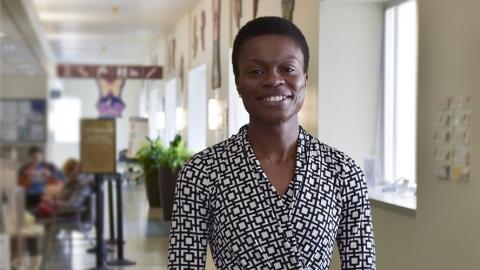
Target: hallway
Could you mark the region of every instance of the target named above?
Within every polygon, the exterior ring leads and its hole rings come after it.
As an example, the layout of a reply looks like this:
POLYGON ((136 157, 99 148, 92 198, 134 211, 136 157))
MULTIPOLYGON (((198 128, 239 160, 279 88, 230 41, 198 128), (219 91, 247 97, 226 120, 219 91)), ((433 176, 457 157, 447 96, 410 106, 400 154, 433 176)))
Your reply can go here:
MULTIPOLYGON (((145 193, 145 185, 126 184, 123 189, 124 191, 124 236, 126 243, 124 252, 125 258, 136 262, 136 265, 131 267, 111 267, 111 269, 139 269, 150 270, 167 269, 168 234, 170 223, 163 220, 163 213, 161 209, 157 208, 149 208, 145 193)), ((71 235, 71 241, 64 241, 54 238, 50 235, 46 236, 45 243, 46 245, 42 269, 57 270, 62 270, 66 269, 77 270, 89 269, 95 266, 96 259, 94 254, 87 253, 87 249, 91 247, 87 240, 78 232, 74 231, 71 235)), ((105 238, 109 238, 108 221, 106 218, 105 227, 105 238)), ((63 230, 58 237, 68 239, 68 234, 63 230)), ((116 258, 116 253, 109 253, 109 258, 116 258)), ((90 234, 93 240, 95 236, 93 229, 90 234)))

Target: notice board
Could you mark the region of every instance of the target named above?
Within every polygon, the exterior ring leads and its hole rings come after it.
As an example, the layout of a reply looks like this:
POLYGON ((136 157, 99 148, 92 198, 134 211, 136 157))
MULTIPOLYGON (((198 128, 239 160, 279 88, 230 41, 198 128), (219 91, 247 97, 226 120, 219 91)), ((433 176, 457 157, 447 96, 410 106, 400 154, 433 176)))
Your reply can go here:
POLYGON ((46 101, 43 99, 0 99, 0 142, 7 143, 42 143, 46 141, 46 101))
POLYGON ((114 119, 81 119, 81 138, 80 151, 82 172, 87 173, 106 173, 104 174, 116 173, 116 128, 114 119))

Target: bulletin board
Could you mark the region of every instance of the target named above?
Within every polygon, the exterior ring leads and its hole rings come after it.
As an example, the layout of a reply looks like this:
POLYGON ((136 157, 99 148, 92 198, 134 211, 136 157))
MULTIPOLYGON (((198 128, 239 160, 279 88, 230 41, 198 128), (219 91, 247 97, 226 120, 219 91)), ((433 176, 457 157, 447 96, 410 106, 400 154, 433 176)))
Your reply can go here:
POLYGON ((0 99, 0 142, 5 143, 41 143, 46 141, 46 100, 42 99, 0 99))
POLYGON ((435 125, 435 131, 434 135, 435 149, 434 155, 435 165, 435 175, 437 179, 455 181, 468 181, 470 177, 472 144, 471 146, 471 132, 472 126, 471 122, 473 106, 471 97, 461 96, 453 96, 445 99, 440 102, 437 107, 437 115, 435 125))
POLYGON ((116 173, 116 127, 114 119, 81 119, 81 138, 80 151, 82 172, 87 173, 116 173))

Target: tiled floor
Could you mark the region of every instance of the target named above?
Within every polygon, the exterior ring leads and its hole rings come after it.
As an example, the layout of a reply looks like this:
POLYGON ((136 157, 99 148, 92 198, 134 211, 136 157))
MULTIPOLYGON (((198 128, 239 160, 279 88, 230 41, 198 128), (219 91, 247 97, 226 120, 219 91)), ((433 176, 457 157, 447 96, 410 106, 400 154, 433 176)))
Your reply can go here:
MULTIPOLYGON (((163 221, 161 209, 149 208, 145 193, 144 186, 129 185, 124 187, 124 234, 126 243, 125 248, 124 257, 129 260, 135 261, 136 265, 128 267, 108 267, 111 269, 136 269, 153 270, 166 269, 167 263, 168 235, 170 223, 163 221)), ((93 268, 96 264, 96 258, 94 254, 90 254, 85 251, 92 246, 81 233, 75 232, 71 234, 62 231, 57 237, 47 237, 45 240, 45 249, 42 269, 48 270, 87 269, 93 268), (71 239, 66 239, 69 234, 71 239)), ((207 264, 207 269, 214 269, 210 254, 207 264)), ((108 222, 105 227, 105 238, 109 237, 108 222)), ((115 258, 117 253, 109 253, 109 259, 115 258)), ((94 229, 90 235, 94 240, 94 229)))

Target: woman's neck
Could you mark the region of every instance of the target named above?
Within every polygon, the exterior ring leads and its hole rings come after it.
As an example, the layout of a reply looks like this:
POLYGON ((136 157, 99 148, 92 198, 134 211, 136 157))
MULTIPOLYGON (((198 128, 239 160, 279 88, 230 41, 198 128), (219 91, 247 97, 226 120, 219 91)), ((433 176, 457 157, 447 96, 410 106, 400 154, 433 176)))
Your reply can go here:
POLYGON ((248 128, 248 139, 252 147, 255 154, 258 159, 266 159, 273 162, 279 162, 294 158, 296 154, 296 149, 299 132, 298 120, 292 118, 292 121, 277 124, 265 123, 261 123, 254 121, 250 121, 248 128))

